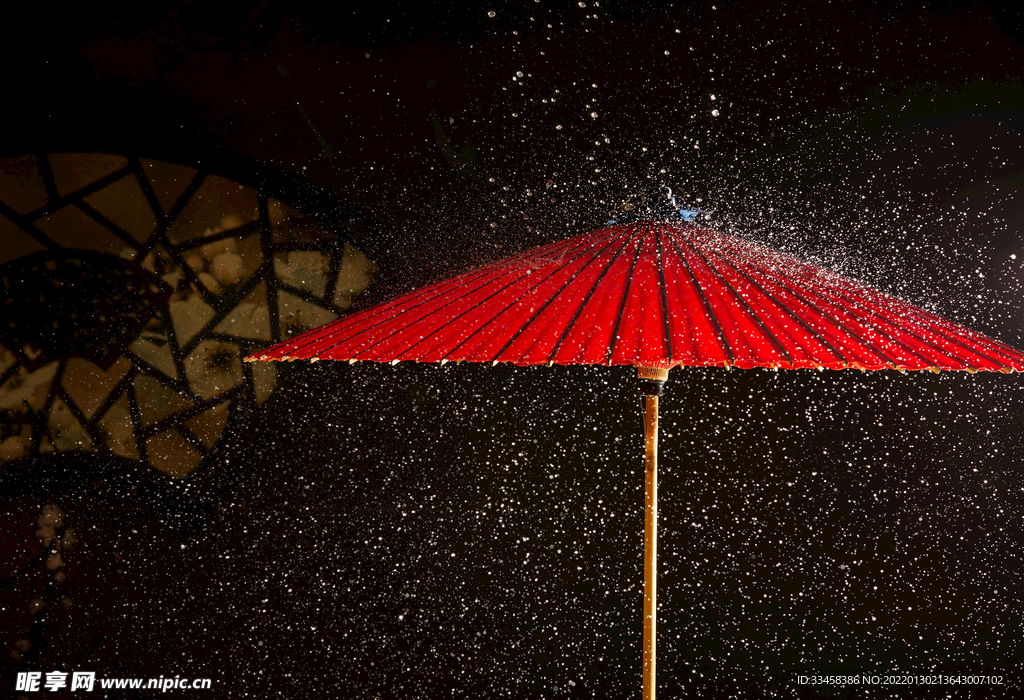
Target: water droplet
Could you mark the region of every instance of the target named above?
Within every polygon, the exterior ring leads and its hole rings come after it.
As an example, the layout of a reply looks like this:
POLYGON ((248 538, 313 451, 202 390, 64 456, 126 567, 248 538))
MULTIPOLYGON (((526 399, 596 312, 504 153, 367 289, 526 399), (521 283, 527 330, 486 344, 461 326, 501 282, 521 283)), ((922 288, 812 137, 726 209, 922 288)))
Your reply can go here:
POLYGON ((716 116, 715 117, 719 116, 720 113, 719 110, 715 109, 714 108, 711 112, 712 116, 716 116))
POLYGON ((492 11, 488 11, 488 13, 487 13, 489 18, 493 18, 496 16, 496 12, 492 11))

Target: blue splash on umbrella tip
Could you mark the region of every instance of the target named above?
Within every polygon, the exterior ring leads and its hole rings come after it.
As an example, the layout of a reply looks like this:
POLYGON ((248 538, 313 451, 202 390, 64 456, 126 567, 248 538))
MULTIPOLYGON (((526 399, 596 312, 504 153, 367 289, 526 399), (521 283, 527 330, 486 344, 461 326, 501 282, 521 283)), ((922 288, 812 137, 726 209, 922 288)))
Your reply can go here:
POLYGON ((693 222, 700 213, 709 213, 702 210, 679 206, 669 187, 663 185, 643 188, 628 197, 622 205, 612 212, 612 218, 604 225, 624 224, 640 220, 681 220, 685 222, 693 222))

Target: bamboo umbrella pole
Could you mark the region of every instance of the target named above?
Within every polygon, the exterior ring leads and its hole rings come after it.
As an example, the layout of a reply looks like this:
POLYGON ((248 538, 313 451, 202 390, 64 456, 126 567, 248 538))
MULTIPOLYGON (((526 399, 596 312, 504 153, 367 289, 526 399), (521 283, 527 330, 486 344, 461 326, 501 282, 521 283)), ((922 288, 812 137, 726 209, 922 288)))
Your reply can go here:
POLYGON ((646 441, 645 472, 645 526, 644 549, 644 591, 643 678, 643 700, 655 700, 656 652, 657 525, 657 460, 658 396, 648 394, 645 398, 646 408, 645 433, 646 441))
POLYGON ((645 399, 645 526, 644 549, 644 596, 643 617, 644 621, 643 642, 642 700, 655 700, 656 688, 657 556, 657 458, 659 397, 668 374, 668 369, 640 367, 637 374, 642 381, 641 390, 645 399))

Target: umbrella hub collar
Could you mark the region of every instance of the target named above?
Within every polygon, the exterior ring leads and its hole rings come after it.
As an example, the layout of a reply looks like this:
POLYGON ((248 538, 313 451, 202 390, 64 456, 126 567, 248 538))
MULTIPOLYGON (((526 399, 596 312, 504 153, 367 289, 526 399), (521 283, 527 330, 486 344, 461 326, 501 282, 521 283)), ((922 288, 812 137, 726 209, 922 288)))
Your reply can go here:
POLYGON ((668 377, 668 369, 661 367, 638 367, 638 377, 640 380, 640 394, 648 396, 662 396, 664 385, 668 377))
POLYGON ((643 188, 632 194, 617 208, 611 212, 611 218, 605 225, 626 224, 638 221, 685 221, 691 223, 702 210, 688 208, 679 206, 668 186, 661 185, 643 188))

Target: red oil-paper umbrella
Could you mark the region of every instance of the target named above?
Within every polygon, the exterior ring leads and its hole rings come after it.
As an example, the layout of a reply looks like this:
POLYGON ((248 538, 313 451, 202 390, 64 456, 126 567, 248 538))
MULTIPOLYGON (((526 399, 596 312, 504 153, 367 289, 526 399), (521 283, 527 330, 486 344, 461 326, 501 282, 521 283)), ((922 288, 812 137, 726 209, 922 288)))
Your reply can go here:
POLYGON ((658 399, 670 368, 678 365, 777 368, 1011 371, 1024 370, 1023 352, 852 280, 764 246, 691 223, 694 212, 677 207, 668 187, 651 189, 629 200, 616 220, 595 231, 535 249, 406 294, 381 305, 352 314, 247 357, 246 361, 341 360, 397 363, 401 361, 636 366, 645 398, 645 486, 643 698, 655 698, 658 399))

